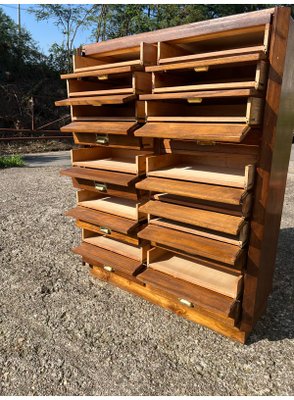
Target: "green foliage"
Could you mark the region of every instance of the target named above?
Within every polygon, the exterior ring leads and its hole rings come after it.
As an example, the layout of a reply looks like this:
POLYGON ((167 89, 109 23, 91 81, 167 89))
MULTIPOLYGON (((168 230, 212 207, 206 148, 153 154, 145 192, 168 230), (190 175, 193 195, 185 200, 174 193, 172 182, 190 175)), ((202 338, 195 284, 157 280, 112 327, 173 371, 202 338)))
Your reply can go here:
POLYGON ((20 167, 24 166, 24 162, 21 156, 19 155, 12 155, 10 156, 0 156, 0 168, 3 168, 20 167))

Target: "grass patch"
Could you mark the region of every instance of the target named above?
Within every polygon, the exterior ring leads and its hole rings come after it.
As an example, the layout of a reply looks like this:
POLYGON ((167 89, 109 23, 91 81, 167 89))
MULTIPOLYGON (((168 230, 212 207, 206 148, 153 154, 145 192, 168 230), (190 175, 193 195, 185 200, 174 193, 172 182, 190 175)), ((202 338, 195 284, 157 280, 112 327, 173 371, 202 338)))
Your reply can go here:
POLYGON ((19 155, 11 155, 9 156, 0 156, 0 168, 21 167, 24 166, 24 162, 21 156, 19 155))

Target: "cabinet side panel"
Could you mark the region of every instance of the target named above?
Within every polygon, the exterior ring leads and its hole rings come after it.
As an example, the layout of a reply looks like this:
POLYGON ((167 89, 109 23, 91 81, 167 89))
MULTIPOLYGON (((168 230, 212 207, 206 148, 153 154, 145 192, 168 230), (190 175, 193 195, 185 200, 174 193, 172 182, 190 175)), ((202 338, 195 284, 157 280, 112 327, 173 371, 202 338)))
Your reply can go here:
POLYGON ((293 21, 290 16, 290 8, 276 8, 273 19, 271 43, 270 48, 270 66, 266 97, 263 130, 259 161, 257 167, 257 178, 255 190, 255 201, 251 226, 250 246, 249 246, 247 270, 245 275, 243 305, 243 310, 241 330, 250 331, 265 309, 268 295, 271 291, 282 210, 294 125, 294 72, 293 68, 294 52, 294 32, 293 21))

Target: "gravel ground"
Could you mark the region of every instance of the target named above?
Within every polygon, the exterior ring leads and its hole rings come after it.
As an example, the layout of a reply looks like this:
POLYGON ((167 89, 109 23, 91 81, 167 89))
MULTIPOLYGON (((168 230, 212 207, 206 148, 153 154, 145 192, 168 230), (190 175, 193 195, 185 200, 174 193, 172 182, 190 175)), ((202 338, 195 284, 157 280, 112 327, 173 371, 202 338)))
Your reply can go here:
POLYGON ((70 252, 70 248, 79 243, 79 235, 73 223, 63 216, 63 211, 74 205, 74 196, 69 179, 58 177, 58 167, 12 169, 0 171, 0 217, 1 229, 0 236, 0 395, 294 395, 294 327, 293 292, 294 228, 293 212, 294 208, 294 167, 293 162, 289 175, 280 238, 274 287, 266 316, 260 320, 246 347, 231 341, 207 329, 180 318, 162 309, 89 276, 86 268, 82 266, 79 258, 70 252))

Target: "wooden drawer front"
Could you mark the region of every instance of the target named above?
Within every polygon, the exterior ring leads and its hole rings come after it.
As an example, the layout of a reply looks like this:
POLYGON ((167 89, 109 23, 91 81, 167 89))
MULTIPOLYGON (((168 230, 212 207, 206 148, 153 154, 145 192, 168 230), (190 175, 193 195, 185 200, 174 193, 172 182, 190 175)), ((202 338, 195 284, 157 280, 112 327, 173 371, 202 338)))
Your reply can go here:
POLYGON ((241 247, 247 242, 248 232, 248 225, 243 217, 215 212, 192 207, 158 201, 150 201, 140 206, 140 211, 148 214, 149 223, 168 227, 201 236, 208 237, 228 243, 232 243, 241 247))
POLYGON ((139 45, 122 49, 103 52, 98 52, 89 56, 87 56, 84 50, 75 54, 74 61, 74 72, 87 72, 91 71, 94 72, 109 69, 113 69, 123 67, 135 67, 143 68, 144 65, 152 65, 156 63, 157 51, 157 45, 141 42, 139 45))
POLYGON ((94 106, 111 105, 124 104, 135 100, 137 96, 133 95, 107 95, 109 96, 103 95, 105 96, 89 96, 73 97, 61 100, 55 102, 55 106, 94 106))
POLYGON ((127 136, 121 136, 104 134, 102 135, 90 133, 73 133, 73 136, 75 144, 84 145, 93 145, 106 147, 119 148, 123 149, 127 148, 135 150, 144 149, 151 149, 153 146, 153 142, 152 138, 140 138, 132 136, 133 135, 127 136))
POLYGON ((250 133, 251 129, 247 124, 243 124, 199 123, 189 122, 191 123, 181 122, 148 122, 135 132, 135 136, 146 138, 165 138, 183 140, 194 140, 206 142, 225 142, 240 143, 250 133))
POLYGON ((177 230, 149 224, 148 226, 138 233, 138 236, 143 239, 148 240, 156 246, 158 245, 181 252, 208 260, 213 260, 234 267, 239 268, 244 265, 245 257, 245 252, 238 246, 222 242, 212 239, 195 235, 177 230))
POLYGON ((194 96, 194 98, 185 99, 177 99, 168 101, 158 100, 154 100, 146 101, 146 118, 147 122, 198 122, 209 123, 213 122, 220 123, 241 123, 249 125, 259 125, 262 121, 262 115, 263 99, 256 97, 225 98, 221 100, 217 98, 207 98, 194 96))
POLYGON ((72 178, 73 186, 78 189, 82 189, 90 191, 97 193, 103 193, 103 195, 107 195, 116 197, 120 197, 131 200, 136 201, 142 199, 147 198, 148 194, 147 192, 136 190, 134 186, 130 187, 126 187, 110 184, 104 182, 98 181, 94 181, 77 178, 72 178))
POLYGON ((100 265, 106 273, 110 273, 110 272, 127 277, 133 277, 144 268, 141 263, 133 259, 115 253, 110 251, 103 248, 100 248, 94 245, 83 242, 77 247, 73 249, 73 252, 82 256, 85 261, 92 265, 100 265))
POLYGON ((139 151, 127 149, 120 149, 96 147, 92 147, 90 148, 75 149, 71 151, 72 166, 77 167, 83 167, 117 172, 135 175, 145 174, 146 168, 146 156, 153 153, 149 151, 139 151))
POLYGON ((232 298, 234 299, 238 299, 242 289, 243 279, 242 272, 227 268, 218 268, 218 269, 211 265, 206 265, 195 261, 195 260, 180 256, 172 252, 169 252, 160 248, 153 248, 147 251, 147 266, 153 270, 166 274, 170 276, 202 287, 232 298))
POLYGON ((97 170, 93 168, 77 167, 69 168, 60 171, 60 175, 68 176, 77 179, 87 180, 95 182, 94 186, 96 190, 103 192, 107 192, 107 184, 110 184, 123 187, 133 188, 135 183, 139 178, 135 175, 131 174, 121 173, 113 171, 97 170))
POLYGON ((147 257, 147 250, 149 249, 149 245, 134 246, 130 244, 124 243, 117 240, 111 239, 107 237, 99 235, 94 236, 90 236, 88 231, 83 231, 83 241, 88 244, 90 244, 109 251, 134 260, 141 263, 145 262, 147 257))
POLYGON ((240 307, 239 301, 212 291, 197 285, 175 278, 163 273, 150 268, 148 268, 136 277, 140 280, 148 287, 161 290, 167 293, 175 300, 188 307, 194 307, 200 311, 208 312, 226 318, 232 318, 236 320, 238 319, 240 307))
POLYGON ((252 195, 239 188, 227 187, 207 184, 188 182, 153 177, 149 177, 136 183, 136 188, 141 190, 150 191, 154 198, 161 200, 169 200, 173 197, 171 195, 186 197, 186 199, 194 199, 199 208, 206 208, 218 210, 221 209, 223 213, 225 209, 233 215, 241 215, 246 218, 250 213, 252 201, 252 195), (164 193, 171 194, 168 196, 164 195, 164 193))
POLYGON ((63 132, 80 133, 102 135, 127 135, 131 134, 136 130, 141 126, 134 122, 129 122, 119 121, 115 122, 111 121, 98 122, 84 121, 76 121, 69 124, 61 128, 62 133, 63 132))
POLYGON ((182 38, 172 41, 162 41, 158 43, 158 64, 167 64, 192 60, 213 59, 217 59, 221 57, 239 56, 258 53, 265 58, 268 47, 270 24, 269 22, 264 24, 248 27, 241 29, 229 30, 220 32, 216 35, 205 35, 193 36, 182 38))
POLYGON ((138 239, 135 234, 134 236, 130 235, 126 235, 115 231, 105 226, 98 226, 91 223, 86 222, 78 220, 76 222, 76 227, 82 229, 83 239, 93 237, 97 237, 97 234, 102 236, 108 238, 130 245, 138 247, 143 245, 143 241, 138 239))
POLYGON ((78 206, 84 207, 114 215, 136 221, 142 220, 146 219, 145 215, 140 212, 139 209, 140 204, 134 201, 127 199, 116 197, 111 197, 106 195, 88 191, 86 190, 82 190, 77 192, 77 200, 78 206))
POLYGON ((212 185, 225 186, 243 189, 247 191, 253 186, 255 166, 251 164, 246 166, 246 157, 240 158, 235 155, 225 154, 215 154, 207 159, 206 154, 194 156, 175 154, 168 154, 156 156, 149 156, 147 159, 147 176, 159 178, 170 179, 177 181, 185 181, 210 184, 212 185))
POLYGON ((68 94, 70 98, 88 96, 111 95, 132 95, 151 92, 152 82, 152 78, 151 74, 143 72, 127 72, 129 73, 115 74, 108 74, 97 76, 77 78, 68 80, 68 94))
POLYGON ((80 221, 97 226, 102 233, 106 233, 101 231, 100 227, 106 227, 108 230, 113 231, 120 233, 124 235, 134 236, 141 227, 136 221, 129 219, 106 213, 81 206, 77 206, 66 213, 66 215, 74 218, 80 221))
POLYGON ((104 104, 100 106, 86 105, 72 105, 71 107, 72 121, 82 122, 83 121, 89 122, 93 121, 102 122, 132 122, 133 124, 137 122, 144 122, 145 118, 144 109, 144 102, 138 101, 131 101, 126 103, 118 104, 104 104))
POLYGON ((186 70, 186 69, 174 71, 153 72, 152 74, 153 94, 166 93, 191 92, 205 90, 243 89, 250 89, 263 90, 266 81, 267 65, 266 61, 260 61, 250 64, 247 63, 234 65, 230 64, 225 64, 213 66, 209 68, 198 71, 194 69, 186 70))

